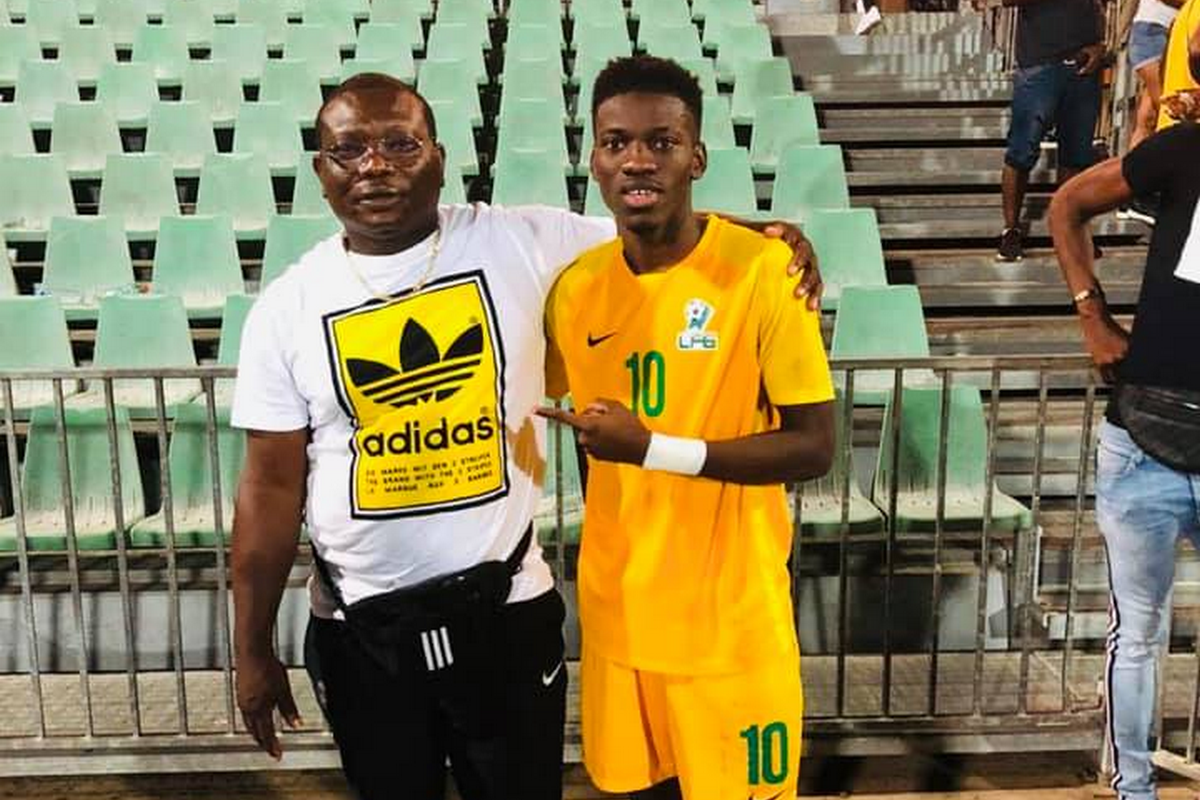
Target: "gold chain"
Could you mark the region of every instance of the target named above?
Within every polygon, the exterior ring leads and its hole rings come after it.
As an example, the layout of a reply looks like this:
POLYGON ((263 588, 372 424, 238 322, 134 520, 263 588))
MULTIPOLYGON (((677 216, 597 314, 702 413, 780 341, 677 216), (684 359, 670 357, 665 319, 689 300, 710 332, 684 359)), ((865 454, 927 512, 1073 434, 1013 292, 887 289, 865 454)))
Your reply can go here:
POLYGON ((343 244, 346 252, 347 262, 351 271, 366 291, 373 297, 383 302, 387 302, 420 292, 424 287, 432 275, 440 249, 441 243, 440 226, 435 231, 426 268, 412 287, 405 291, 395 294, 381 293, 374 289, 355 265, 354 260, 348 246, 348 242, 343 238, 343 244))

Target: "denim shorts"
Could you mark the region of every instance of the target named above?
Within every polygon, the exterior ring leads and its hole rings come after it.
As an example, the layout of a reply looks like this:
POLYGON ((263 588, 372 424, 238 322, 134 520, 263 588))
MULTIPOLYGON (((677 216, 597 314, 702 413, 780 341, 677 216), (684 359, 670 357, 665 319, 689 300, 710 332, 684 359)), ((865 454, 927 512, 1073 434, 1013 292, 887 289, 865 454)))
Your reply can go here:
POLYGON ((1142 21, 1134 21, 1131 30, 1128 49, 1128 57, 1131 67, 1136 70, 1161 60, 1166 52, 1169 29, 1157 23, 1142 21))
POLYGON ((1059 168, 1083 169, 1092 165, 1094 158, 1092 143, 1101 101, 1100 74, 1082 76, 1077 73, 1078 66, 1074 62, 1060 61, 1018 69, 1015 74, 1012 104, 1012 119, 1007 140, 1005 163, 1021 171, 1030 171, 1039 159, 1041 141, 1051 129, 1055 129, 1058 148, 1058 164, 1059 168))

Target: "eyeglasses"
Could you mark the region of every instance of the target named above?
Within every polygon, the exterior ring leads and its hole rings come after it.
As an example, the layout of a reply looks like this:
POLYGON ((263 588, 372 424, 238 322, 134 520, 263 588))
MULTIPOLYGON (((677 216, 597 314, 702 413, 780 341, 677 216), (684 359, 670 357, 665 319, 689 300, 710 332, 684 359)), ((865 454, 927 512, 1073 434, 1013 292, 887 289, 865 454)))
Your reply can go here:
POLYGON ((389 163, 396 165, 411 164, 418 160, 424 152, 428 142, 418 137, 406 135, 395 135, 373 140, 351 140, 336 142, 321 151, 344 169, 357 169, 366 157, 368 153, 372 151, 389 163))

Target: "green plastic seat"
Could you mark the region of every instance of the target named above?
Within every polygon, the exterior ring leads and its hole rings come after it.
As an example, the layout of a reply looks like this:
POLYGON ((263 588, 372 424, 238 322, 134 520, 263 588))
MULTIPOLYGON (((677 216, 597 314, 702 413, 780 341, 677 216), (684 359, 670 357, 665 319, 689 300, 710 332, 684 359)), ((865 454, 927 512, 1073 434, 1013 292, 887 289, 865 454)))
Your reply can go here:
POLYGON ((594 66, 595 71, 591 72, 591 79, 610 59, 632 55, 632 45, 623 15, 619 23, 603 24, 598 21, 577 21, 574 28, 573 45, 576 51, 575 66, 573 73, 576 78, 575 82, 582 87, 591 83, 582 77, 585 73, 581 66, 594 66))
POLYGON ((213 31, 210 59, 229 62, 233 64, 240 78, 245 82, 257 83, 261 79, 263 68, 268 56, 267 34, 263 26, 258 24, 239 23, 232 25, 219 25, 213 31))
POLYGON ((161 153, 169 157, 177 176, 192 177, 198 175, 205 158, 216 153, 216 143, 213 128, 205 108, 197 102, 157 102, 151 108, 147 125, 145 151, 149 153, 161 153))
POLYGON ((36 152, 34 138, 28 117, 21 103, 0 103, 0 153, 22 155, 28 155, 36 152))
POLYGON ((289 25, 285 35, 283 53, 285 59, 309 61, 310 66, 322 82, 335 82, 340 75, 342 66, 340 37, 337 30, 327 25, 315 24, 289 25))
MULTIPOLYGON (((535 516, 535 523, 540 543, 553 546, 558 540, 567 545, 577 545, 580 540, 584 510, 582 484, 574 436, 570 428, 551 422, 548 427, 546 451, 546 467, 542 483, 542 493, 535 516), (562 531, 558 531, 558 508, 562 509, 562 531), (561 497, 560 492, 560 473, 561 477, 561 497)), ((553 405, 553 401, 547 400, 546 405, 553 405)))
POLYGON ((302 256, 320 242, 341 230, 340 222, 332 216, 320 215, 307 217, 292 215, 280 215, 272 219, 267 230, 260 282, 260 291, 292 265, 298 262, 302 256))
POLYGON ((787 147, 793 145, 807 146, 820 144, 817 119, 812 97, 808 94, 799 93, 792 95, 762 98, 756 109, 754 126, 752 130, 750 151, 752 166, 756 172, 774 173, 778 164, 780 153, 787 147))
POLYGON ((206 111, 212 125, 219 127, 232 127, 244 99, 242 82, 237 65, 226 61, 207 60, 203 61, 189 61, 184 71, 182 100, 192 102, 198 102, 206 111))
MULTIPOLYGON (((118 528, 114 494, 114 475, 120 474, 121 521, 127 528, 145 517, 145 507, 136 448, 128 413, 122 408, 115 409, 117 472, 112 467, 107 414, 104 408, 81 409, 68 407, 64 410, 67 457, 69 467, 75 543, 81 551, 110 550, 116 546, 116 536, 125 534, 118 528)), ((26 545, 32 551, 62 551, 67 549, 69 535, 62 492, 63 480, 56 410, 47 406, 32 411, 24 462, 21 467, 26 545)), ((18 531, 15 517, 0 519, 0 551, 16 552, 18 531)))
POLYGON ((538 22, 510 23, 504 48, 506 63, 513 60, 542 60, 557 61, 561 73, 562 26, 556 18, 548 21, 538 22))
POLYGON ((702 100, 702 124, 701 136, 702 140, 709 149, 729 149, 737 147, 728 101, 719 95, 705 95, 702 100))
MULTIPOLYGON (((874 359, 928 357, 930 352, 920 295, 916 285, 895 286, 845 286, 842 290, 835 321, 830 358, 837 359, 869 358, 874 359)), ((881 405, 885 403, 894 385, 894 373, 887 370, 855 371, 854 386, 854 405, 881 405)), ((936 377, 928 370, 906 370, 903 377, 906 385, 936 385, 936 377)), ((845 377, 840 372, 834 378, 840 381, 845 377)))
POLYGON ((151 109, 160 98, 152 67, 143 63, 112 63, 102 67, 96 90, 96 101, 104 105, 120 127, 143 128, 147 126, 151 109))
POLYGON ((702 178, 693 184, 693 207, 699 210, 721 212, 744 217, 754 215, 757 211, 756 195, 753 176, 750 167, 748 153, 744 148, 709 149, 707 170, 702 178))
POLYGON ((631 6, 629 15, 631 19, 638 20, 641 25, 674 25, 691 24, 691 10, 686 0, 634 0, 631 6))
POLYGON ((732 116, 735 124, 752 124, 754 117, 755 109, 763 97, 790 95, 794 93, 790 63, 785 58, 772 58, 770 59, 752 59, 739 62, 736 71, 734 89, 732 97, 732 116))
MULTIPOLYGON (((488 75, 482 48, 470 26, 460 23, 446 24, 438 23, 431 28, 426 52, 426 61, 461 61, 467 65, 470 81, 482 85, 488 83, 488 75)), ((467 87, 460 86, 460 92, 467 87)))
POLYGON ((64 29, 58 51, 58 59, 67 66, 77 83, 81 85, 94 85, 100 76, 102 69, 107 65, 116 63, 116 49, 111 35, 105 28, 93 25, 84 26, 76 25, 64 29))
MULTIPOLYGON (((99 368, 165 369, 197 366, 186 312, 180 298, 167 295, 113 295, 100 299, 93 365, 99 368)), ((118 379, 113 381, 114 402, 127 409, 133 418, 156 417, 156 403, 154 381, 150 379, 118 379)), ((165 411, 172 413, 179 404, 189 402, 201 391, 200 380, 193 378, 171 378, 163 381, 165 411)), ((86 391, 72 403, 82 407, 103 403, 103 392, 100 380, 87 381, 86 391)))
POLYGON ((343 61, 340 80, 344 81, 356 75, 366 73, 378 73, 388 75, 411 85, 415 82, 416 74, 416 65, 410 50, 400 49, 392 58, 354 58, 343 61))
POLYGON ((74 79, 66 65, 55 61, 24 61, 19 65, 14 100, 21 103, 33 128, 47 128, 51 123, 58 103, 79 102, 79 92, 74 79))
POLYGON ((569 12, 575 23, 575 34, 573 38, 577 45, 581 40, 579 34, 580 26, 624 27, 627 25, 625 8, 620 0, 571 0, 569 12))
POLYGON ((0 257, 0 298, 5 298, 14 297, 19 294, 11 260, 8 249, 4 248, 3 253, 0 257))
POLYGON ((474 177, 479 174, 479 162, 470 112, 462 105, 444 101, 430 101, 438 131, 438 138, 446 150, 446 160, 448 164, 454 164, 464 176, 474 177))
POLYGON ((716 46, 720 37, 715 31, 723 26, 734 25, 753 25, 758 23, 753 4, 747 0, 694 0, 692 4, 692 13, 693 19, 705 21, 705 46, 716 46), (710 43, 710 32, 714 32, 714 39, 710 43))
POLYGON ((589 216, 612 217, 612 213, 605 203, 600 188, 599 183, 595 180, 589 178, 586 191, 584 209, 584 215, 589 216))
POLYGON ((557 26, 561 38, 561 20, 564 14, 564 6, 561 0, 511 0, 508 5, 506 15, 510 28, 515 25, 538 24, 547 24, 557 26))
POLYGON ((798 516, 800 535, 824 539, 839 537, 842 529, 844 483, 849 472, 849 489, 845 505, 848 510, 847 526, 849 535, 867 535, 881 533, 885 528, 886 521, 884 515, 864 494, 853 471, 853 466, 842 446, 847 435, 844 422, 844 399, 840 394, 835 403, 835 452, 832 467, 826 475, 803 483, 796 488, 800 498, 799 509, 793 511, 798 516))
POLYGON ((574 112, 576 123, 587 128, 591 121, 591 110, 595 79, 608 62, 609 57, 603 57, 581 61, 577 59, 573 78, 578 83, 579 89, 574 112))
POLYGON ((443 204, 463 204, 467 202, 466 191, 462 172, 458 165, 451 161, 447 161, 444 166, 444 184, 441 190, 439 202, 443 204))
POLYGON ((314 126, 316 115, 323 101, 320 78, 316 70, 307 61, 285 59, 281 60, 271 59, 265 64, 259 90, 259 102, 281 102, 294 122, 303 126, 314 126))
POLYGON ((542 205, 565 209, 570 209, 566 181, 561 169, 556 163, 557 154, 551 152, 531 150, 500 152, 497 156, 491 202, 497 205, 513 206, 526 205, 542 205))
POLYGON ((560 71, 561 66, 558 60, 510 60, 506 61, 504 72, 501 77, 502 91, 498 119, 502 120, 506 116, 507 107, 515 100, 546 100, 560 109, 559 117, 564 124, 570 119, 567 114, 560 71))
POLYGON ((143 25, 136 32, 132 49, 131 61, 138 63, 146 63, 152 66, 156 79, 160 85, 177 86, 182 82, 186 70, 190 62, 189 50, 185 31, 181 28, 168 25, 143 25))
POLYGON ((385 2, 374 0, 371 5, 370 21, 359 28, 357 47, 362 48, 364 36, 376 36, 366 32, 375 27, 389 28, 388 35, 394 48, 405 42, 412 51, 424 51, 425 47, 424 31, 421 23, 422 11, 415 5, 402 0, 398 2, 385 2))
POLYGON ((163 219, 156 243, 153 266, 153 292, 179 297, 190 317, 211 318, 219 316, 228 296, 246 292, 234 231, 230 219, 223 215, 209 216, 194 215, 163 219))
POLYGON ((107 30, 116 46, 123 49, 130 48, 135 40, 139 28, 147 23, 149 12, 149 3, 145 0, 96 0, 96 9, 94 17, 94 26, 107 30))
POLYGON ((305 25, 322 25, 328 28, 340 48, 350 48, 355 45, 358 19, 366 19, 369 15, 369 0, 349 2, 345 0, 305 0, 301 16, 305 25))
MULTIPOLYGON (((227 297, 222 311, 218 345, 217 364, 221 366, 238 366, 242 334, 247 317, 256 298, 252 295, 242 294, 232 294, 227 297)), ((232 406, 236 379, 221 378, 214 381, 214 397, 215 405, 220 408, 228 408, 232 406)), ((204 402, 202 398, 196 402, 204 402)))
POLYGON ((463 111, 469 114, 469 119, 473 127, 480 127, 483 123, 483 118, 479 94, 469 88, 474 82, 474 72, 468 63, 460 60, 424 60, 419 66, 417 80, 417 88, 429 103, 451 103, 461 107, 463 111))
MULTIPOLYGON (((45 296, 0 296, 0 370, 70 369, 75 366, 65 315, 56 298, 45 296)), ((12 385, 14 410, 24 418, 32 407, 54 403, 53 384, 49 381, 14 381, 12 385)), ((80 388, 77 381, 63 381, 63 396, 70 396, 78 392, 80 388)), ((0 413, 4 400, 0 397, 0 413)))
MULTIPOLYGON (((218 482, 221 504, 221 535, 218 537, 214 505, 208 410, 204 402, 199 400, 177 407, 167 455, 171 502, 171 525, 175 547, 212 547, 230 542, 235 498, 239 478, 245 458, 245 432, 230 426, 229 408, 217 408, 215 436, 218 455, 218 482)), ((160 511, 137 524, 129 533, 133 547, 166 547, 171 543, 165 504, 160 511)))
POLYGON ((76 0, 27 0, 27 8, 25 12, 25 25, 35 32, 42 47, 56 48, 61 44, 65 29, 78 26, 79 16, 76 0))
POLYGON ((10 86, 17 85, 20 66, 23 61, 36 61, 41 59, 41 49, 35 34, 25 26, 0 25, 0 85, 10 86))
POLYGON ((95 178, 101 176, 107 155, 122 153, 122 142, 115 120, 103 105, 92 102, 86 103, 59 103, 55 108, 51 129, 51 152, 61 156, 70 175, 74 178, 95 178))
POLYGON ((163 24, 179 28, 183 33, 187 44, 192 47, 210 47, 215 26, 213 9, 206 0, 166 0, 162 16, 163 24))
POLYGON ((124 227, 130 239, 154 239, 159 230, 160 222, 181 214, 170 158, 162 154, 137 153, 133 154, 111 154, 107 157, 99 197, 99 214, 123 220, 124 227))
POLYGON ((376 60, 383 59, 392 59, 406 56, 411 60, 414 50, 423 49, 423 37, 419 17, 414 13, 409 17, 407 22, 386 23, 373 20, 360 28, 355 50, 355 58, 376 60))
POLYGON ((240 0, 236 13, 237 24, 258 25, 263 31, 267 47, 271 49, 281 49, 284 43, 288 26, 288 13, 286 8, 275 0, 240 0))
POLYGON ((299 216, 332 215, 332 211, 324 198, 319 180, 312 166, 312 158, 315 154, 311 152, 306 152, 301 159, 301 163, 297 170, 295 179, 290 214, 299 216))
POLYGON ((675 60, 703 59, 704 57, 699 36, 695 27, 690 20, 676 25, 662 25, 643 22, 639 25, 638 42, 639 50, 653 56, 675 60))
POLYGON ((3 229, 4 238, 10 243, 21 241, 39 241, 45 238, 52 219, 56 217, 69 217, 75 214, 75 206, 66 168, 61 157, 53 154, 15 155, 0 155, 0 186, 6 187, 0 194, 0 225, 3 229))
MULTIPOLYGON (((1032 516, 1029 509, 993 486, 985 484, 987 457, 987 426, 978 389, 966 386, 956 386, 951 388, 946 449, 944 530, 978 530, 982 527, 984 498, 992 492, 992 530, 1011 532, 1032 528, 1032 516)), ((900 422, 895 525, 902 534, 933 531, 937 515, 937 474, 942 394, 942 388, 908 387, 903 389, 900 422)), ((892 399, 886 406, 872 499, 884 511, 890 508, 892 465, 892 399)))
POLYGON ((239 238, 260 239, 265 233, 269 222, 276 214, 275 199, 268 165, 265 158, 256 154, 218 154, 206 155, 201 171, 196 204, 196 214, 229 214, 239 238))
POLYGON ((137 293, 129 248, 120 220, 107 217, 57 217, 52 220, 47 240, 44 271, 41 287, 42 292, 58 298, 69 320, 86 320, 95 318, 99 301, 106 296, 137 293))
POLYGON ((742 24, 715 21, 706 24, 704 45, 718 49, 715 63, 718 76, 722 81, 736 80, 741 63, 766 60, 774 57, 769 29, 765 26, 756 23, 742 24))
POLYGON ((702 58, 676 59, 679 64, 693 74, 697 79, 705 96, 715 97, 719 95, 719 90, 714 66, 711 59, 700 57, 702 58))
POLYGON ((692 11, 693 19, 700 20, 707 20, 710 11, 719 14, 723 11, 732 7, 735 11, 737 7, 745 6, 749 6, 753 9, 751 0, 692 0, 692 11))
POLYGON ((283 103, 266 101, 256 103, 245 103, 239 110, 233 138, 233 152, 257 154, 265 158, 273 174, 294 175, 304 150, 300 127, 290 118, 283 103))
POLYGON ((772 218, 802 223, 816 210, 837 210, 849 208, 849 195, 841 147, 836 145, 819 145, 815 146, 788 144, 782 151, 775 174, 771 211, 772 218))
POLYGON ((454 0, 450 2, 438 2, 437 15, 430 32, 440 26, 449 25, 465 26, 468 30, 471 40, 481 49, 491 48, 489 20, 495 17, 495 10, 490 0, 454 0))
POLYGON ((498 121, 497 148, 497 160, 509 153, 521 151, 536 151, 558 165, 561 172, 568 174, 572 171, 563 127, 559 122, 561 107, 552 101, 542 100, 515 100, 506 105, 506 115, 498 121))
POLYGON ((811 242, 819 259, 825 286, 822 303, 824 309, 837 309, 843 286, 879 286, 887 284, 882 247, 874 209, 852 209, 839 211, 819 210, 811 212, 804 224, 804 233, 811 242))

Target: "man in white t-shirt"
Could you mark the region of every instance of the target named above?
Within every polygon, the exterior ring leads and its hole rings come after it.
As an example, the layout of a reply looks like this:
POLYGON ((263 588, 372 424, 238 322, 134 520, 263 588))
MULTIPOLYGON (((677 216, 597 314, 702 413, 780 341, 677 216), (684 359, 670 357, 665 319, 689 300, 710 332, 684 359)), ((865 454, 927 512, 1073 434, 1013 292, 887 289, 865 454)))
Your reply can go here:
MULTIPOLYGON (((531 530, 545 454, 545 428, 533 412, 544 397, 542 307, 557 273, 579 253, 614 236, 613 223, 552 209, 438 205, 444 159, 430 108, 412 88, 382 75, 360 75, 337 88, 318 113, 319 154, 313 159, 325 196, 345 230, 313 248, 264 290, 245 322, 231 422, 248 431, 247 459, 237 496, 232 553, 238 702, 249 732, 276 759, 282 755, 271 714, 277 707, 290 726, 299 721, 285 671, 273 652, 271 632, 304 517, 321 576, 309 581, 313 615, 306 649, 319 661, 325 708, 349 781, 361 798, 443 798, 447 758, 463 798, 559 799, 567 675, 563 663, 563 603, 531 530)), ((819 277, 809 269, 796 294, 819 295, 819 277)), ((811 252, 789 232, 800 265, 811 252)))

